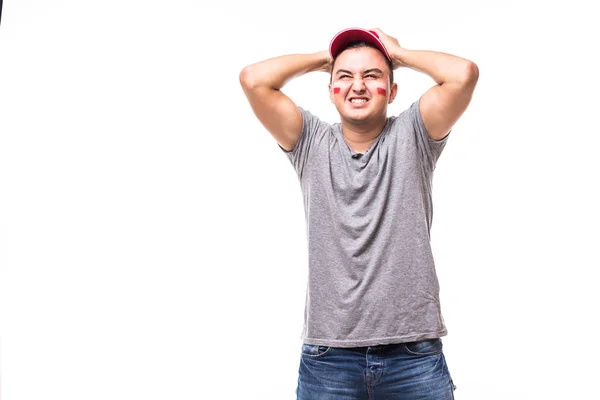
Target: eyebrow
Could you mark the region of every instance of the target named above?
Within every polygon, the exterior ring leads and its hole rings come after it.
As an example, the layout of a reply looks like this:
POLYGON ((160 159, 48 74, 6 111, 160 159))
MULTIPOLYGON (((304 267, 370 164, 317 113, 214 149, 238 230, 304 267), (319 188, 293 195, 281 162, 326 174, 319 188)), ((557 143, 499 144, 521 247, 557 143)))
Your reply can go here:
MULTIPOLYGON (((371 68, 364 71, 363 74, 373 73, 374 72, 383 75, 383 71, 377 68, 371 68)), ((352 75, 354 74, 350 71, 345 69, 339 69, 336 73, 335 75, 339 75, 341 73, 346 73, 352 75)))
POLYGON ((336 71, 336 75, 339 75, 341 73, 347 73, 351 75, 352 75, 352 72, 348 70, 342 69, 338 69, 340 70, 336 71))
POLYGON ((373 72, 375 72, 383 75, 383 71, 377 68, 370 68, 372 69, 365 70, 364 73, 365 74, 373 72))

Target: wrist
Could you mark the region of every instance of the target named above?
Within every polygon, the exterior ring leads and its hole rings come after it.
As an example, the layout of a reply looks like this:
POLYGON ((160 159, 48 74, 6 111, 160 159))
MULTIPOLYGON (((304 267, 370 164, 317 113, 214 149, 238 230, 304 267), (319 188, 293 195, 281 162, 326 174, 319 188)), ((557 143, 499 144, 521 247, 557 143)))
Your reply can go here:
POLYGON ((329 52, 325 50, 326 51, 319 51, 313 54, 315 57, 315 67, 312 71, 318 71, 331 72, 332 60, 329 52))
POLYGON ((406 49, 399 46, 395 46, 391 49, 388 49, 388 52, 390 55, 394 69, 399 67, 406 66, 406 61, 405 63, 406 55, 410 51, 406 49))

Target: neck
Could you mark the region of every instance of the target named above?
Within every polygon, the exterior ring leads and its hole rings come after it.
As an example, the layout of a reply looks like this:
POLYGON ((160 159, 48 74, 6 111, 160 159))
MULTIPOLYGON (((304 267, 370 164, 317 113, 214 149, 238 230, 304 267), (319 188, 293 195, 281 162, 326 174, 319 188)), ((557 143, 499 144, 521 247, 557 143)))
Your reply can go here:
POLYGON ((356 152, 364 152, 382 132, 386 124, 386 118, 382 119, 375 124, 357 124, 347 121, 342 121, 342 133, 349 147, 356 152))

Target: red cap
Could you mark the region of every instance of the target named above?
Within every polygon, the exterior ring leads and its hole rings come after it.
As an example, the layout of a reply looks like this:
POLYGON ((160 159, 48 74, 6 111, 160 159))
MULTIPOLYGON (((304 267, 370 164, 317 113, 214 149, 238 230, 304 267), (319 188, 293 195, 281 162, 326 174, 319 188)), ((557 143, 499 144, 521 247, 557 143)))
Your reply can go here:
POLYGON ((350 28, 341 31, 335 35, 330 44, 329 50, 332 58, 335 58, 344 47, 349 44, 356 41, 363 41, 375 45, 391 62, 391 58, 387 50, 379 38, 376 32, 359 28, 350 28))

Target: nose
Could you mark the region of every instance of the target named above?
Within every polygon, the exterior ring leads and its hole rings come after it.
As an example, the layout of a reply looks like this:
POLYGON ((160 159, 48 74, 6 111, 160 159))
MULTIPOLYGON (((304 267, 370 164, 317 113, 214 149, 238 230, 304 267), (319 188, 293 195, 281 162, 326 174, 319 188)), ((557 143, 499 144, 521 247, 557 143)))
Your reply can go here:
POLYGON ((352 90, 356 92, 363 92, 365 89, 365 85, 363 80, 362 77, 355 77, 352 84, 352 90))

